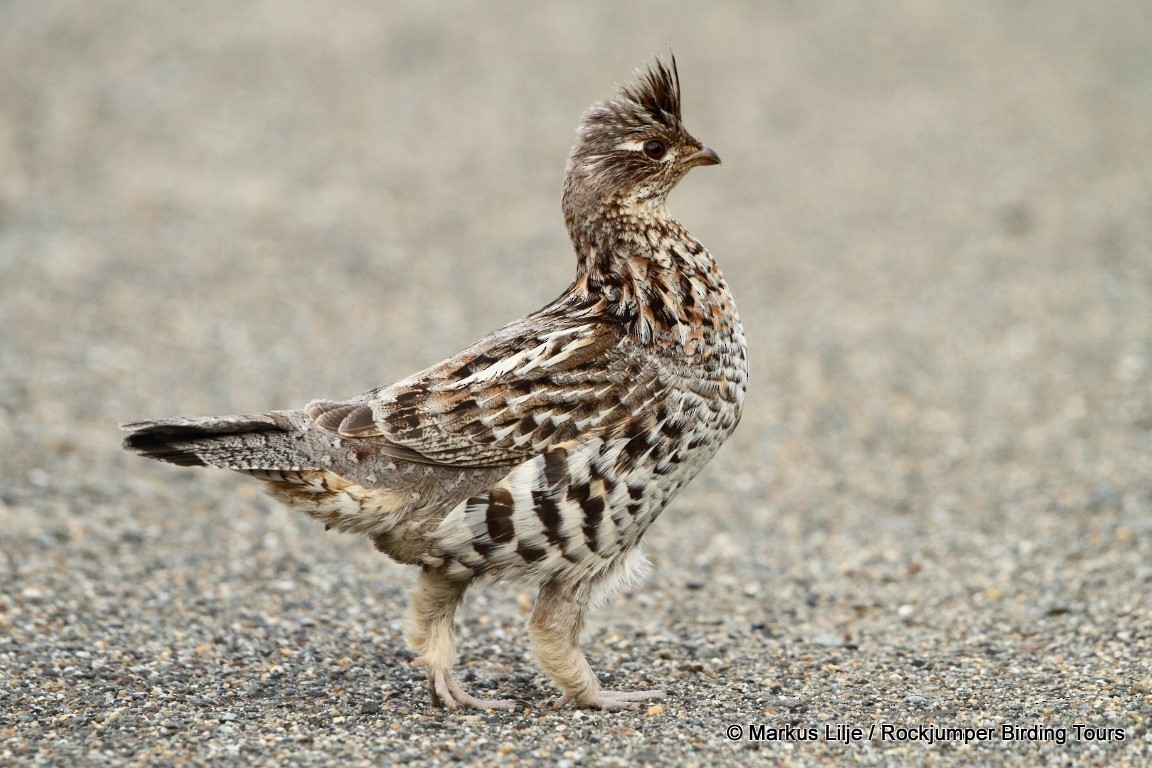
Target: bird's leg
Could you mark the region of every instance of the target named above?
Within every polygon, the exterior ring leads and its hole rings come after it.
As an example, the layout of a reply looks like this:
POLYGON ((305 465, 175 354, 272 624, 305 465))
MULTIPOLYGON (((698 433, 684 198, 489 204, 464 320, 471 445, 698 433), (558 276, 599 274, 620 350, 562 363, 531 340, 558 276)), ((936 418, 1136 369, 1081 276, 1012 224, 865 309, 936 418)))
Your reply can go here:
POLYGON ((414 663, 425 667, 433 704, 441 704, 450 709, 465 707, 511 709, 518 704, 513 700, 496 700, 477 698, 464 691, 451 675, 455 652, 453 617, 468 585, 468 581, 451 581, 442 573, 425 568, 421 573, 411 597, 408 633, 409 641, 419 655, 414 663))
POLYGON ((579 637, 585 623, 592 587, 587 584, 572 585, 549 582, 541 587, 530 621, 530 632, 540 664, 563 691, 563 695, 551 703, 556 709, 572 701, 582 707, 605 709, 622 709, 638 707, 641 700, 665 696, 662 690, 624 691, 604 690, 579 646, 579 637))

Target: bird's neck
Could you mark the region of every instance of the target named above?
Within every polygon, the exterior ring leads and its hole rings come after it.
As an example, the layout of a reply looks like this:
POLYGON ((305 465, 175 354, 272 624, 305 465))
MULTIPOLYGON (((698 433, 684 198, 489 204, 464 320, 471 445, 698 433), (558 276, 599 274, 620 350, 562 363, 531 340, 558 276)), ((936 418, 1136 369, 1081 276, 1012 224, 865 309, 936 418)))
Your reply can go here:
POLYGON ((663 202, 632 205, 612 200, 592 206, 565 209, 566 222, 577 256, 577 276, 571 290, 602 306, 606 314, 626 324, 638 339, 651 342, 662 337, 683 338, 699 325, 698 302, 708 296, 729 294, 723 278, 711 257, 699 242, 669 214, 663 202))

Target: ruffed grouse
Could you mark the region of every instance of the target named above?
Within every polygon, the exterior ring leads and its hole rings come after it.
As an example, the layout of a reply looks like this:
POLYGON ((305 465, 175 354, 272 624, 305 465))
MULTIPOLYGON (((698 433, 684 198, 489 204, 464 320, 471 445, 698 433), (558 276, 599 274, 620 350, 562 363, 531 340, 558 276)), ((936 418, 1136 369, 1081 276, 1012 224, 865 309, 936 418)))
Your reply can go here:
POLYGON ((480 576, 526 581, 540 588, 528 626, 540 664, 563 691, 553 705, 625 708, 662 691, 604 691, 580 648, 579 639, 589 607, 646 564, 637 544, 668 502, 697 474, 738 423, 747 386, 746 342, 729 288, 708 251, 666 210, 666 196, 692 167, 719 164, 719 156, 690 135, 681 122, 679 78, 673 61, 659 61, 584 114, 565 172, 562 210, 577 256, 576 279, 554 302, 494 332, 455 356, 402 380, 346 401, 317 400, 301 409, 252 415, 145 421, 124 425, 126 450, 176 465, 227 467, 260 480, 270 494, 336 530, 364 534, 393 559, 422 569, 411 598, 409 638, 428 677, 432 699, 448 707, 511 707, 514 702, 476 698, 451 677, 455 648, 453 615, 468 586, 480 576))

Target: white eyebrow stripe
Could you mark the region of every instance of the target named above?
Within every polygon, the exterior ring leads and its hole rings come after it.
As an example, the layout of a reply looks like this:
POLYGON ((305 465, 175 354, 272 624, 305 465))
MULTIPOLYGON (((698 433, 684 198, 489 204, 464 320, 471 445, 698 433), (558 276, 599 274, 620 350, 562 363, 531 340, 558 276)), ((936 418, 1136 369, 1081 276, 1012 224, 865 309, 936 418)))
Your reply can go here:
POLYGON ((615 147, 616 150, 633 151, 641 151, 648 140, 632 140, 622 142, 615 147))

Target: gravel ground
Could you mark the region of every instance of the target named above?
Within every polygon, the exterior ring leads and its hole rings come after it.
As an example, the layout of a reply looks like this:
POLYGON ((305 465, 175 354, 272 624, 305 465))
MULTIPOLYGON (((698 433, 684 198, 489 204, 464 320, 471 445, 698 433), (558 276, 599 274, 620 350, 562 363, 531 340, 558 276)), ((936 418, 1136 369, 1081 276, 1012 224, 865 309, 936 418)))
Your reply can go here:
MULTIPOLYGON (((21 765, 345 765, 942 764, 1147 765, 1152 752, 1152 18, 1146 0, 1088 3, 712 3, 452 4, 445 2, 188 2, 8 0, 0 11, 0 345, 0 762, 21 765), (275 506, 239 476, 155 465, 120 452, 115 423, 137 418, 251 411, 355 394, 431 363, 560 292, 574 267, 558 210, 560 173, 580 112, 652 54, 672 46, 680 62, 688 127, 723 155, 724 166, 694 172, 673 197, 672 209, 716 254, 735 288, 754 358, 748 407, 738 433, 647 535, 652 575, 597 616, 585 639, 593 663, 613 685, 668 687, 670 697, 642 712, 449 713, 429 708, 420 675, 408 667, 400 624, 411 573, 381 558, 367 542, 328 534, 275 506), (988 728, 993 735, 946 733, 925 744, 926 728, 988 728), (1044 729, 1004 741, 1003 724, 1044 729)), ((464 676, 478 692, 542 702, 552 691, 530 661, 524 623, 532 596, 509 584, 477 589, 460 623, 464 676)))

